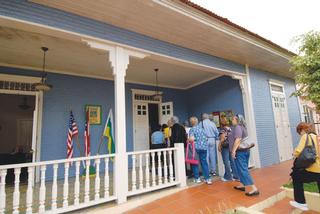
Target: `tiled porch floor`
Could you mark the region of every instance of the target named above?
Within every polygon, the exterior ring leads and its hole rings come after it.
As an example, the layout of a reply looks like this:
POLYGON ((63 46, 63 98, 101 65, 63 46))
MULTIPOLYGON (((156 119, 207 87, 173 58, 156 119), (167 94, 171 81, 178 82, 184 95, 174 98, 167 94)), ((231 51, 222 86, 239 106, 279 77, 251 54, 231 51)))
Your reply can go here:
MULTIPOLYGON (((225 213, 225 211, 239 206, 243 206, 248 207, 266 199, 271 196, 281 192, 280 187, 285 183, 289 181, 289 174, 291 170, 292 161, 287 161, 280 164, 260 169, 256 169, 251 172, 253 176, 256 184, 260 190, 260 195, 256 197, 248 197, 243 194, 245 193, 232 189, 238 183, 234 182, 230 182, 224 183, 218 180, 209 186, 205 184, 198 185, 179 192, 139 207, 126 213, 130 214, 143 214, 147 213, 154 214, 159 213, 163 214, 170 213, 176 214, 197 213, 201 214, 210 213, 225 213)), ((283 204, 290 209, 290 205, 287 203, 283 204)))

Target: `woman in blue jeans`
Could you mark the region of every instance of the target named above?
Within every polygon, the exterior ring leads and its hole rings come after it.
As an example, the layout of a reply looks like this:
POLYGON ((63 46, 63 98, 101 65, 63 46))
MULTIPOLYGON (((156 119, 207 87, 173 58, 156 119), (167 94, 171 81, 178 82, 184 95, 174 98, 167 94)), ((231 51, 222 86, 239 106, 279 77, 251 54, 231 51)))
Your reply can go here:
POLYGON ((220 132, 220 142, 218 146, 218 151, 221 152, 222 157, 224 165, 225 171, 224 176, 220 179, 225 182, 239 179, 238 175, 233 158, 232 159, 231 153, 229 149, 229 138, 232 133, 232 131, 229 125, 229 123, 228 119, 224 116, 225 117, 221 117, 220 122, 221 127, 220 132))
POLYGON ((229 148, 230 148, 233 159, 235 159, 235 165, 240 179, 241 185, 239 186, 235 186, 234 189, 242 191, 246 191, 245 195, 248 196, 255 196, 260 194, 257 188, 254 184, 254 182, 249 172, 248 166, 249 162, 250 152, 250 146, 246 147, 247 148, 240 147, 241 141, 246 138, 247 138, 248 135, 245 121, 243 116, 241 115, 237 115, 232 118, 232 126, 233 124, 231 138, 229 142, 229 148), (248 186, 252 187, 250 191, 248 191, 248 186))
MULTIPOLYGON (((208 166, 207 157, 208 141, 205 133, 203 128, 202 127, 198 125, 198 120, 195 116, 190 118, 190 123, 192 127, 189 132, 189 141, 193 141, 195 144, 195 148, 198 155, 202 170, 203 175, 205 179, 205 181, 208 185, 212 184, 212 180, 210 179, 208 166)), ((199 174, 199 170, 198 165, 191 165, 195 180, 193 181, 196 183, 201 183, 201 180, 199 174)))

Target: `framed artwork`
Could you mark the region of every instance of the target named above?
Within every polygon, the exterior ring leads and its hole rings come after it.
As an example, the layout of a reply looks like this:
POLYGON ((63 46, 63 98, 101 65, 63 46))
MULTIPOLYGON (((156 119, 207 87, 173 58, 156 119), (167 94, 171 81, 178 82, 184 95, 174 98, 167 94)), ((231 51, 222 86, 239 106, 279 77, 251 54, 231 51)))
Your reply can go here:
POLYGON ((233 115, 234 117, 234 112, 231 110, 227 110, 220 112, 220 117, 223 116, 225 116, 229 121, 230 123, 232 120, 233 115))
POLYGON ((85 105, 85 114, 88 109, 89 113, 89 121, 91 125, 100 125, 102 120, 102 109, 101 105, 92 105, 89 104, 85 105))
POLYGON ((218 127, 219 129, 220 125, 220 112, 214 112, 212 113, 213 117, 213 122, 215 123, 216 127, 218 127))

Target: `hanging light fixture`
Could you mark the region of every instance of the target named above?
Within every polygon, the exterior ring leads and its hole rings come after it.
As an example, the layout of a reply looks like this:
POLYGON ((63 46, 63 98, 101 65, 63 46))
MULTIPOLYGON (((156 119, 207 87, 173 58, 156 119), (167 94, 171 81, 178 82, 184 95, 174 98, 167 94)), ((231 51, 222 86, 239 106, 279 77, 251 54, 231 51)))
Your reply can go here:
POLYGON ((162 93, 159 92, 158 79, 158 73, 159 69, 157 68, 154 69, 155 73, 156 81, 155 94, 153 96, 154 99, 159 100, 162 98, 162 93))
POLYGON ((46 83, 47 77, 47 73, 45 72, 46 54, 46 53, 49 49, 46 47, 41 47, 41 49, 43 52, 43 69, 41 75, 41 79, 40 83, 36 83, 32 85, 34 86, 36 90, 41 91, 49 91, 52 87, 52 85, 46 83))

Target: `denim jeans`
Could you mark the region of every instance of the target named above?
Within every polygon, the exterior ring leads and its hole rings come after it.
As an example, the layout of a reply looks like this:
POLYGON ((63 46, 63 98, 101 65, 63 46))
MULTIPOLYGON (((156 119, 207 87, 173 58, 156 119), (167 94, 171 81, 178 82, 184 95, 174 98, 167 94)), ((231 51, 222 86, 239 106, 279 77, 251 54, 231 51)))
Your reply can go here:
POLYGON ((209 171, 214 172, 216 172, 217 157, 216 144, 215 139, 213 138, 208 138, 208 146, 207 155, 207 159, 209 170, 209 171))
POLYGON ((235 164, 230 152, 229 147, 225 148, 222 148, 222 149, 221 153, 224 165, 225 171, 224 175, 224 179, 228 180, 232 180, 232 178, 237 179, 239 179, 238 174, 236 169, 235 164), (231 172, 232 169, 232 174, 231 172))
POLYGON ((242 151, 238 151, 236 152, 236 156, 235 163, 236 169, 238 173, 240 181, 244 186, 253 185, 253 180, 249 172, 248 166, 249 162, 250 152, 249 150, 246 150, 242 151))
MULTIPOLYGON (((206 158, 207 154, 207 150, 196 150, 197 153, 199 157, 199 161, 202 169, 202 173, 204 177, 206 180, 209 179, 209 175, 208 164, 206 158)), ((199 177, 199 165, 191 165, 192 167, 192 169, 195 179, 198 179, 199 177)))

